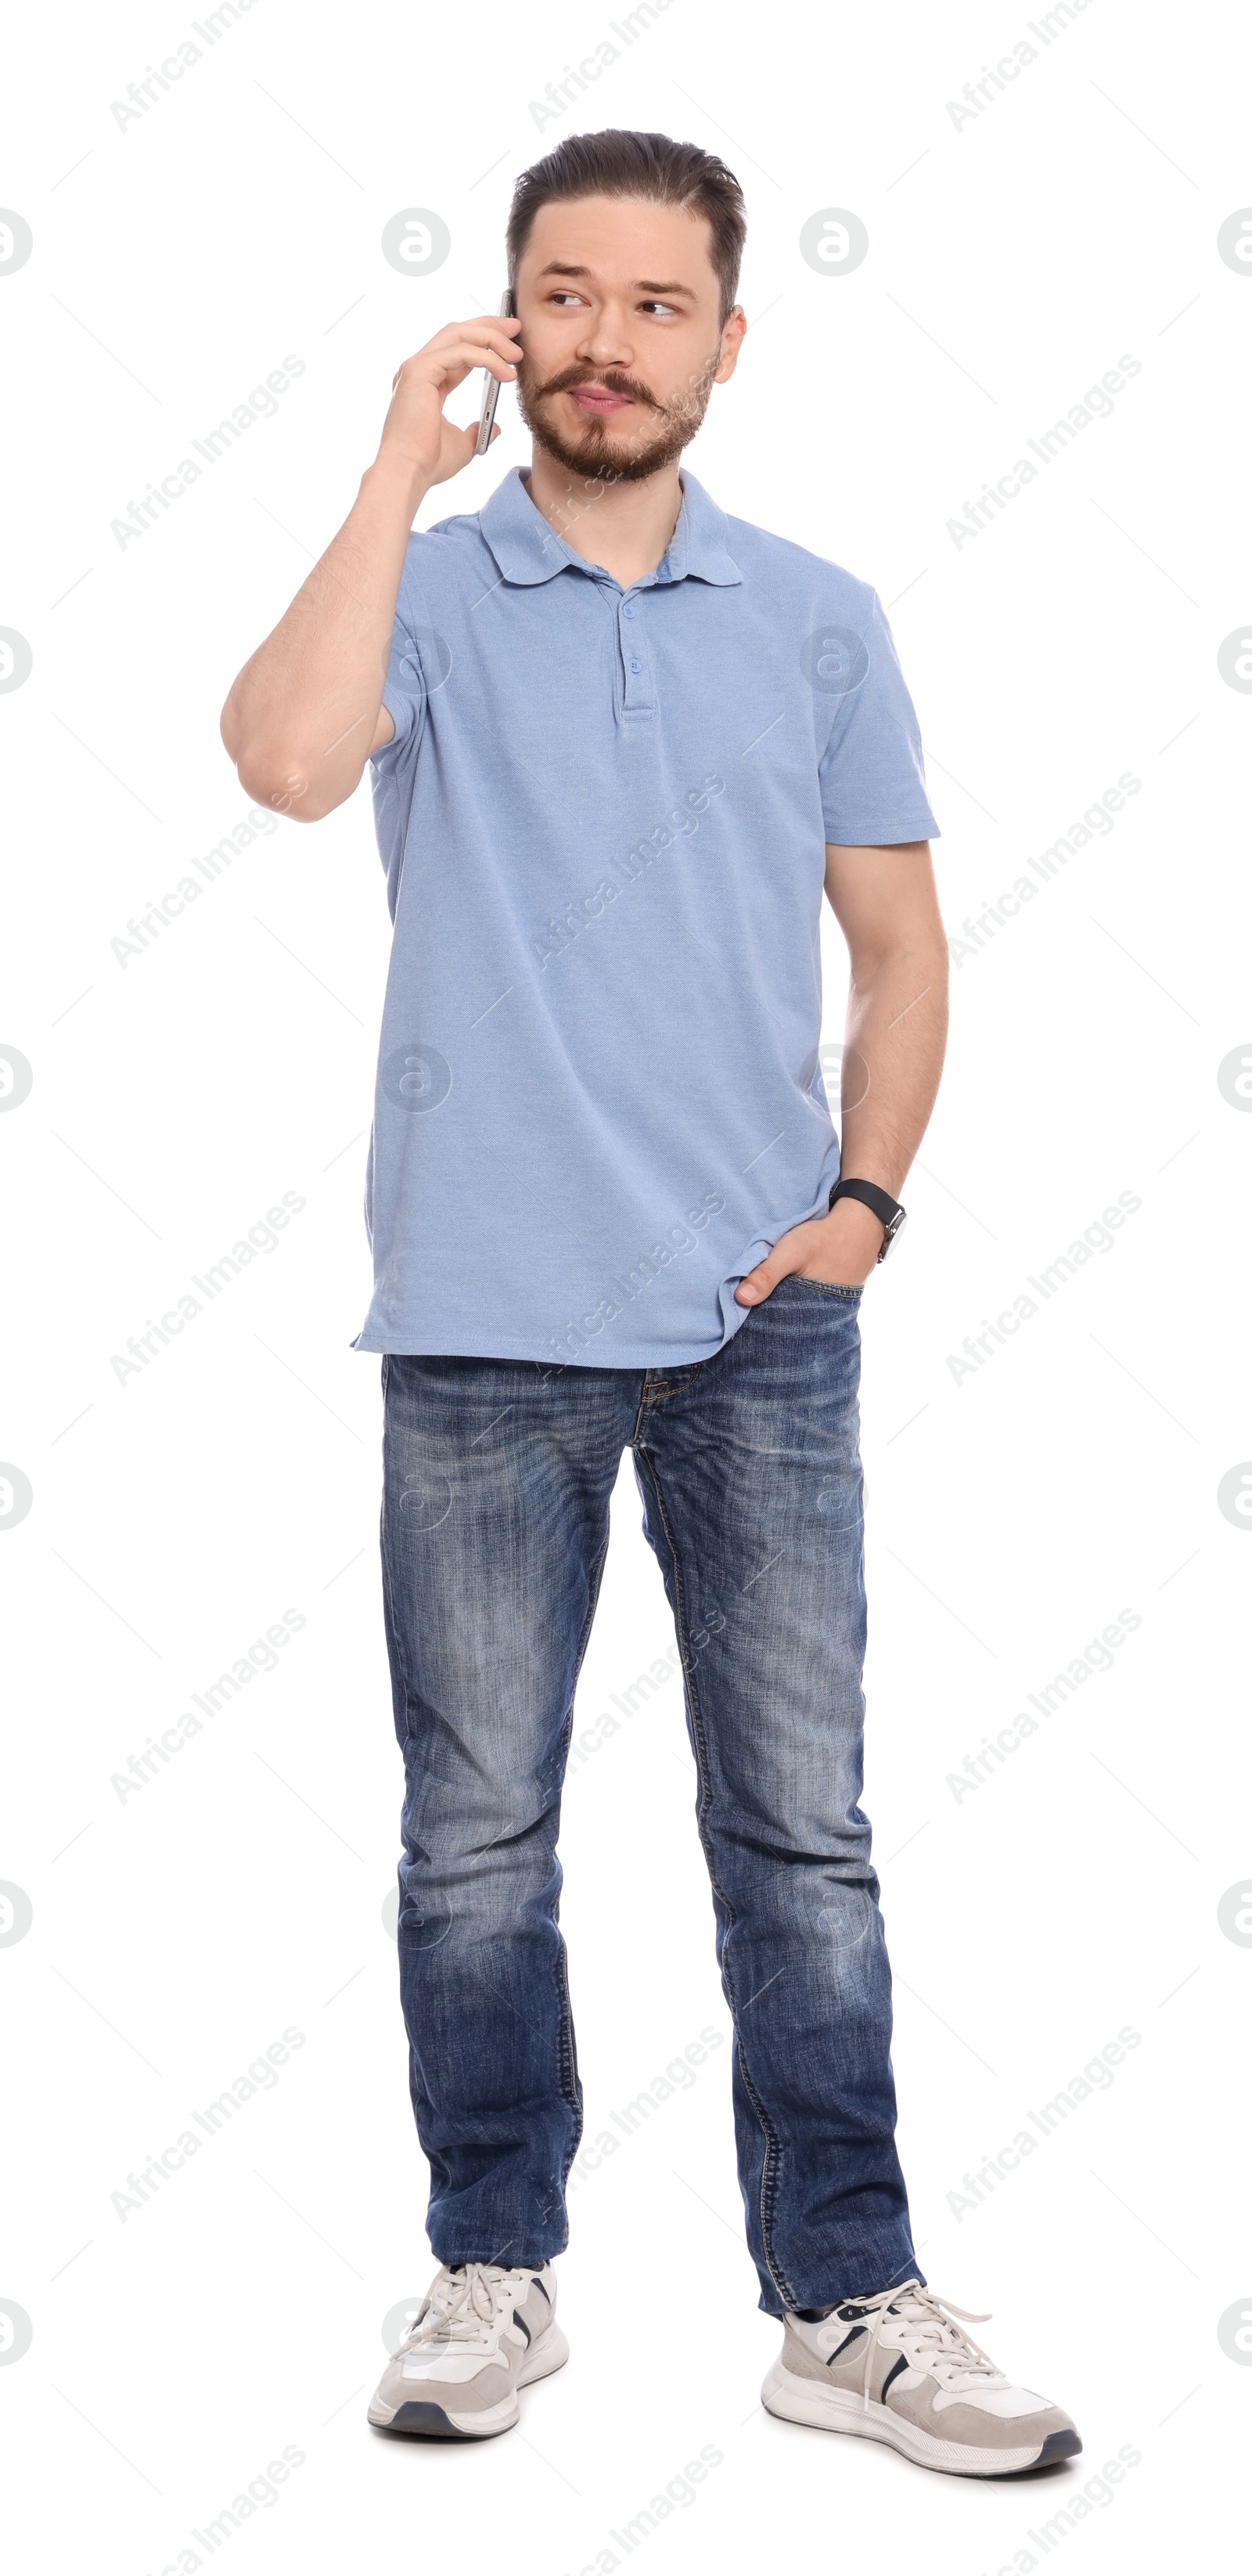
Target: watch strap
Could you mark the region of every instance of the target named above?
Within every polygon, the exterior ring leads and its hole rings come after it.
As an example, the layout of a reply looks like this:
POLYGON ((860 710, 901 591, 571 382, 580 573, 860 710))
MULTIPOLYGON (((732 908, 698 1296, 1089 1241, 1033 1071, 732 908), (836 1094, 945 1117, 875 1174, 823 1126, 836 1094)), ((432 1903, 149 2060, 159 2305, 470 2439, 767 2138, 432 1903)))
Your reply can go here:
POLYGON ((904 1212, 899 1202, 877 1184, 860 1178, 839 1179, 831 1189, 828 1210, 842 1197, 852 1197, 864 1204, 877 1216, 885 1228, 894 1228, 903 1217, 904 1212))

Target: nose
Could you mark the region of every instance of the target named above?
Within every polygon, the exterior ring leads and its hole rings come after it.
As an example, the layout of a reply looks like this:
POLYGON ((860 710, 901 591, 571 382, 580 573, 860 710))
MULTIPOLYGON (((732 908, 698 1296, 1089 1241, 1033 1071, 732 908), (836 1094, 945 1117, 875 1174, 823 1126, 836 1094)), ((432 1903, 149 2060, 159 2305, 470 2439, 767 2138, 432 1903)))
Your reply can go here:
POLYGON ((630 370, 633 360, 633 350, 620 306, 606 305, 590 318, 587 328, 578 345, 576 355, 581 362, 602 370, 612 368, 622 372, 630 370))

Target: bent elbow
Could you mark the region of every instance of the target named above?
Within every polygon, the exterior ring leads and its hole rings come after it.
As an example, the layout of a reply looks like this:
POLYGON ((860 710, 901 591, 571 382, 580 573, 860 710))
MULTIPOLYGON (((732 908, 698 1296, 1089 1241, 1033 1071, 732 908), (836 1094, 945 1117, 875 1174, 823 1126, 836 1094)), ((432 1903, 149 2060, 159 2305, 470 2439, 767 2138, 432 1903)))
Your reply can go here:
POLYGON ((234 757, 240 783, 253 802, 295 820, 309 822, 322 819, 342 799, 315 791, 309 776, 309 766, 300 756, 272 746, 244 744, 234 757))

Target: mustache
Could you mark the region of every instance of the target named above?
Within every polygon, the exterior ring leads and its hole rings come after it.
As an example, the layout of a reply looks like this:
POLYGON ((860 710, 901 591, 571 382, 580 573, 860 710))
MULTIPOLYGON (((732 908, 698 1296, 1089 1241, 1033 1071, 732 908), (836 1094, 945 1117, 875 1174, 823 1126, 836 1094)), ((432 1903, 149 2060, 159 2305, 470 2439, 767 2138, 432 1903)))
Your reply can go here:
POLYGON ((573 363, 536 390, 537 397, 542 398, 593 383, 618 396, 657 409, 661 408, 648 388, 640 381, 613 369, 600 371, 573 363))

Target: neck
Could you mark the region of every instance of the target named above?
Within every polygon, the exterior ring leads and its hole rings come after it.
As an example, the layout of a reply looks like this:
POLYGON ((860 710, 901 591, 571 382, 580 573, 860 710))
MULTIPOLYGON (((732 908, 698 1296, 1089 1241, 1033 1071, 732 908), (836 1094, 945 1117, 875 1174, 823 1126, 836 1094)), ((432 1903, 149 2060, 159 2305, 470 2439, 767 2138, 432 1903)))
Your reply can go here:
POLYGON ((671 540, 683 500, 676 459, 642 481, 600 483, 594 476, 572 473, 537 445, 533 447, 528 486, 530 498, 553 529, 573 551, 608 571, 625 587, 655 569, 671 540))

